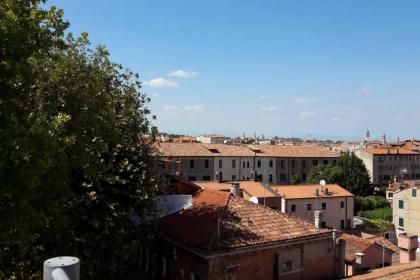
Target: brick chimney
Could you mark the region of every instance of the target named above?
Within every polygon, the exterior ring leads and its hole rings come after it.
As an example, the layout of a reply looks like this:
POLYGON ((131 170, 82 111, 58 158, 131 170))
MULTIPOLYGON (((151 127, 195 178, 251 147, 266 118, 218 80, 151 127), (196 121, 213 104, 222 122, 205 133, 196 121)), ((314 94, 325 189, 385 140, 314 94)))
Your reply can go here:
POLYGON ((400 263, 406 263, 417 260, 416 259, 416 251, 418 247, 418 236, 416 235, 411 235, 406 233, 402 233, 398 235, 398 246, 400 250, 400 263))
POLYGON ((323 212, 318 210, 314 211, 314 224, 316 228, 322 228, 322 224, 323 212))
POLYGON ((236 182, 231 184, 230 193, 234 195, 235 196, 243 197, 243 194, 241 189, 240 188, 240 183, 236 182))

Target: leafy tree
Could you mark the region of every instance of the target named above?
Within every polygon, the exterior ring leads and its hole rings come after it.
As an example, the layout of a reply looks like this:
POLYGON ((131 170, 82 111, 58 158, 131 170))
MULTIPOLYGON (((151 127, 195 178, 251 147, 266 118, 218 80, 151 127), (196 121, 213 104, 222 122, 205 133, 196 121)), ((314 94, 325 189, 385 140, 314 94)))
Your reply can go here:
POLYGON ((136 276, 136 251, 140 238, 149 236, 149 228, 133 224, 133 217, 141 218, 153 212, 151 194, 157 189, 154 150, 147 137, 152 132, 149 120, 148 98, 139 92, 141 85, 136 74, 110 61, 108 51, 102 46, 92 49, 85 33, 78 39, 64 33, 69 24, 63 20, 63 11, 55 8, 43 9, 39 0, 2 0, 0 4, 0 224, 0 278, 39 279, 44 259, 58 255, 75 255, 82 259, 82 279, 129 279, 136 276))
POLYGON ((321 165, 313 168, 309 177, 308 178, 308 183, 317 183, 322 179, 330 183, 336 183, 345 188, 354 194, 363 196, 368 195, 373 193, 373 188, 370 183, 370 177, 366 168, 362 160, 360 159, 352 153, 343 153, 340 157, 336 165, 321 165))
POLYGON ((298 175, 295 174, 291 176, 290 179, 290 184, 295 185, 299 184, 300 180, 298 175))

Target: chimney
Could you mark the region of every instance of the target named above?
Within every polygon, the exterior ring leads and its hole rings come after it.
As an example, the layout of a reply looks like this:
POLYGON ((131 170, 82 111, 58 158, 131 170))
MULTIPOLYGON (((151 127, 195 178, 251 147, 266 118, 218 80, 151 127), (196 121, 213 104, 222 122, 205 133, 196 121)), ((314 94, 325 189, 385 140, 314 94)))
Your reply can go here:
POLYGON ((318 196, 319 196, 319 189, 317 187, 315 195, 318 196))
POLYGON ((325 188, 325 194, 328 195, 329 194, 328 189, 329 188, 325 188))
POLYGON ((394 181, 395 183, 398 182, 398 176, 396 174, 394 177, 394 181))
POLYGON ((346 241, 342 239, 341 238, 338 242, 337 250, 338 260, 338 278, 341 279, 345 278, 345 251, 346 241))
POLYGON ((240 187, 240 183, 236 182, 231 184, 230 193, 234 195, 235 196, 237 196, 242 197, 242 193, 240 187))
POLYGON ((416 235, 411 235, 406 233, 402 233, 398 235, 398 246, 400 250, 400 263, 406 263, 411 262, 416 260, 416 251, 418 247, 418 236, 416 235))
POLYGON ((355 270, 354 275, 356 274, 360 274, 363 270, 363 257, 366 255, 363 253, 358 252, 354 254, 356 255, 355 265, 355 270))
POLYGON ((315 211, 314 212, 314 223, 316 228, 322 228, 322 221, 323 215, 322 211, 317 210, 315 211))

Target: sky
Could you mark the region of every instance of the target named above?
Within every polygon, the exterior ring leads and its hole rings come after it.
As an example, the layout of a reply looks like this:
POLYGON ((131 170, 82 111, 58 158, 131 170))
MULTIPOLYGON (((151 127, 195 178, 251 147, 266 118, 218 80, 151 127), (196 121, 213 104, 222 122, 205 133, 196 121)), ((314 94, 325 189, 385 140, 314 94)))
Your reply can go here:
POLYGON ((420 1, 380 0, 324 1, 202 0, 119 0, 50 0, 49 4, 64 9, 65 19, 70 22, 70 31, 76 34, 86 30, 93 45, 104 44, 111 53, 111 59, 137 72, 143 82, 143 92, 151 97, 150 109, 157 119, 154 123, 163 132, 195 135, 213 133, 221 133, 229 136, 254 135, 310 138, 355 140, 364 138, 366 128, 370 129, 373 138, 380 138, 384 132, 389 139, 420 137, 420 5, 420 1))

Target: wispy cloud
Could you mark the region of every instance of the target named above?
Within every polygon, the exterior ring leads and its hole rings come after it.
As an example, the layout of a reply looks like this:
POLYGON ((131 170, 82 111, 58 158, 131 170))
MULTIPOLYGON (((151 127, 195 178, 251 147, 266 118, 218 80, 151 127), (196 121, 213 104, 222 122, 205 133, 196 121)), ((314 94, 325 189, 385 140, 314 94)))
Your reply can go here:
POLYGON ((173 105, 165 105, 161 108, 166 111, 171 111, 176 109, 177 107, 173 105))
POLYGON ((262 107, 261 110, 264 111, 273 111, 277 110, 277 107, 275 106, 270 106, 266 107, 262 107))
POLYGON ((329 120, 332 122, 336 122, 341 120, 341 118, 333 116, 334 117, 330 117, 329 120))
POLYGON ((187 105, 183 108, 187 111, 193 111, 195 112, 203 110, 204 107, 201 105, 196 104, 194 105, 187 105))
POLYGON ((182 70, 174 70, 168 74, 169 77, 184 78, 191 78, 197 75, 198 75, 198 73, 194 71, 189 72, 182 70))
POLYGON ((267 100, 271 98, 271 96, 269 95, 261 94, 263 95, 259 95, 258 97, 263 100, 267 100))
POLYGON ((154 78, 149 81, 145 81, 142 83, 146 86, 154 88, 175 88, 179 87, 179 84, 177 82, 169 80, 162 78, 154 78))
POLYGON ((300 112, 298 116, 301 120, 304 120, 312 118, 316 116, 316 113, 315 112, 303 111, 304 112, 300 112))
POLYGON ((310 98, 300 97, 301 98, 296 98, 295 97, 294 102, 298 104, 303 104, 314 103, 318 100, 314 98, 310 98))
POLYGON ((359 94, 363 96, 366 96, 367 97, 372 95, 372 90, 370 86, 364 85, 366 86, 361 87, 359 90, 359 94))
POLYGON ((159 97, 162 95, 160 93, 156 92, 152 93, 149 95, 152 97, 159 97))

